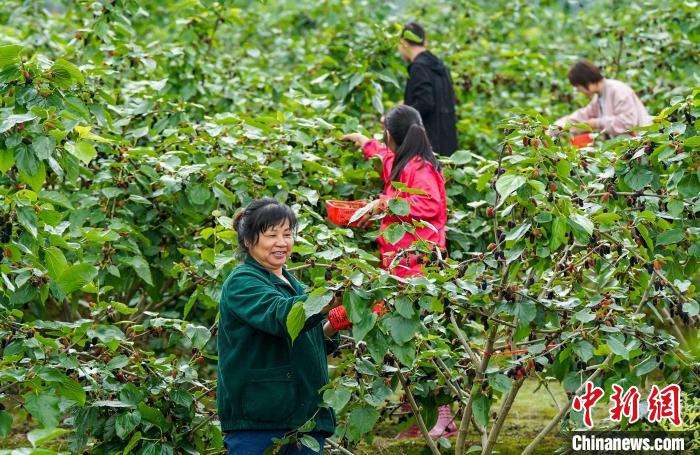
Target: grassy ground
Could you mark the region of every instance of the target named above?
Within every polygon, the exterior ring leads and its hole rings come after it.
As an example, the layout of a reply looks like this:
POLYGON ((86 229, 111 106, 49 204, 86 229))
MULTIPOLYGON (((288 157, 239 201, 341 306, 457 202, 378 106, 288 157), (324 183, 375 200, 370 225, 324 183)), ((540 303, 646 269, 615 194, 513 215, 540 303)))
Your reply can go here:
MULTIPOLYGON (((495 450, 502 455, 509 455, 520 454, 536 435, 556 413, 556 409, 551 399, 543 388, 534 393, 538 383, 529 380, 522 387, 514 403, 500 436, 495 450)), ((420 439, 410 439, 398 440, 394 439, 395 431, 389 426, 380 426, 372 443, 363 443, 352 452, 356 455, 423 455, 425 446, 420 439)), ((563 440, 555 435, 549 435, 539 446, 535 453, 552 455, 561 445, 563 440)), ((550 388, 560 404, 564 402, 566 398, 561 388, 554 383, 550 388)), ((468 441, 469 446, 479 445, 476 435, 472 430, 471 436, 468 441)), ((441 451, 445 454, 454 453, 451 449, 441 451)), ((456 438, 451 438, 450 442, 454 445, 456 438)))
MULTIPOLYGON (((509 455, 520 454, 524 448, 556 413, 556 409, 545 390, 541 389, 534 393, 538 383, 529 380, 522 387, 514 403, 500 436, 495 450, 502 455, 509 455)), ((425 453, 425 446, 421 439, 411 439, 395 440, 396 427, 388 422, 378 426, 372 444, 363 443, 352 451, 356 455, 421 455, 425 453)), ((0 448, 5 449, 31 446, 26 439, 26 432, 16 432, 0 441, 0 448)), ((543 442, 535 453, 551 455, 562 444, 562 439, 550 435, 543 442)), ((551 388, 559 403, 564 403, 565 396, 558 384, 552 384, 551 388)), ((49 446, 55 450, 66 450, 65 445, 61 445, 63 441, 59 440, 54 441, 49 446)), ((471 436, 468 441, 469 446, 481 444, 472 429, 471 436)), ((447 455, 454 452, 450 449, 443 449, 442 453, 447 455)), ((454 445, 456 438, 451 438, 450 442, 454 445)))

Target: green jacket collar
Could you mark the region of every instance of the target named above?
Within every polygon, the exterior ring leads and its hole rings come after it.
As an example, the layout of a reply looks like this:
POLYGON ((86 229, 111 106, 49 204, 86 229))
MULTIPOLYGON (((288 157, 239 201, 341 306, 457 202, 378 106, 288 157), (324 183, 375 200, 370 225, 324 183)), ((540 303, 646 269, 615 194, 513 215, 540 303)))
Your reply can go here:
MULTIPOLYGON (((274 283, 283 285, 288 287, 289 285, 282 280, 276 275, 271 271, 263 266, 258 262, 249 254, 247 254, 244 260, 245 263, 255 268, 261 272, 267 275, 274 283)), ((303 287, 297 281, 287 270, 286 267, 283 267, 282 272, 297 293, 300 293, 304 291, 303 287)))

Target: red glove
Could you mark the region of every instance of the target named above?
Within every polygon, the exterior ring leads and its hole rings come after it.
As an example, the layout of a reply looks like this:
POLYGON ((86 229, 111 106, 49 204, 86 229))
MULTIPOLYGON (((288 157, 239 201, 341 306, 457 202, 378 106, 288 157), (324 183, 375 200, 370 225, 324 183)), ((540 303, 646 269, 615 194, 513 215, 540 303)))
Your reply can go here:
MULTIPOLYGON (((328 314, 328 320, 332 328, 337 331, 342 330, 347 330, 353 325, 348 318, 346 309, 342 306, 337 307, 332 309, 328 314)), ((380 319, 385 312, 384 301, 382 300, 377 303, 372 307, 371 312, 378 315, 380 319)))

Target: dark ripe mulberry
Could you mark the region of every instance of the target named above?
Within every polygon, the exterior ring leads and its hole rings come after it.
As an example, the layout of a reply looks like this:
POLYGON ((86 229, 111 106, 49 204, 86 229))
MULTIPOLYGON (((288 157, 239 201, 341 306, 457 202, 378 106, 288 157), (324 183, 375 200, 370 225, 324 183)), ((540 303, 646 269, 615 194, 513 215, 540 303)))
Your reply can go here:
POLYGON ((511 229, 515 227, 515 222, 513 221, 509 221, 507 224, 508 228, 511 229))
POLYGON ((487 282, 484 280, 482 280, 480 284, 481 291, 482 290, 486 290, 488 286, 487 282))
POLYGON ((482 316, 481 321, 482 325, 484 326, 485 330, 488 330, 489 328, 489 318, 486 316, 482 316))
POLYGON ((504 242, 506 237, 505 233, 501 232, 498 238, 498 241, 502 243, 503 242, 504 242))
POLYGON ((610 249, 609 245, 605 244, 604 244, 600 247, 600 251, 602 255, 606 255, 610 253, 610 249))
POLYGON ((327 281, 331 281, 333 277, 332 273, 330 269, 326 269, 325 274, 325 280, 327 281))
POLYGON ((652 262, 648 262, 650 263, 645 264, 645 268, 648 273, 651 274, 653 273, 654 267, 652 262))
POLYGON ((629 261, 631 266, 635 266, 637 264, 637 260, 635 256, 632 256, 629 261))
POLYGON ((535 371, 540 372, 544 370, 544 365, 538 362, 535 362, 535 371))
POLYGON ((656 357, 656 362, 659 363, 661 362, 661 358, 660 354, 657 354, 656 357))
POLYGON ((555 295, 553 291, 549 291, 547 295, 547 299, 551 300, 555 298, 554 297, 555 295))
POLYGON ((530 286, 534 284, 535 283, 535 279, 534 277, 530 277, 527 282, 528 285, 530 286))
POLYGON ((550 364, 552 364, 554 363, 554 359, 551 353, 548 352, 545 356, 550 364))
POLYGON ((576 369, 579 371, 584 370, 586 367, 586 363, 581 360, 578 360, 576 364, 576 369))
POLYGON ((514 378, 515 376, 515 370, 516 369, 512 368, 508 370, 507 369, 506 376, 510 378, 514 378))

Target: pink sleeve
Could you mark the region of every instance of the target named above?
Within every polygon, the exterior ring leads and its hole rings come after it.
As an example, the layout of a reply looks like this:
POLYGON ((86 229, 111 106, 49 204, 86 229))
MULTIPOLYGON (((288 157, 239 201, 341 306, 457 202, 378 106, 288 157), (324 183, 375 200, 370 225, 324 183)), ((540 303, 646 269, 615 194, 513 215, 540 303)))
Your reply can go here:
POLYGON ((597 101, 598 100, 594 99, 586 106, 575 111, 574 112, 555 121, 555 125, 562 126, 568 123, 581 123, 587 120, 598 117, 598 106, 597 101))
POLYGON ((613 111, 612 115, 603 116, 599 118, 599 124, 600 130, 615 136, 622 134, 628 131, 631 127, 636 126, 635 96, 633 93, 629 94, 625 93, 617 96, 613 104, 613 111))
POLYGON ((369 159, 374 156, 378 155, 383 158, 384 158, 387 153, 390 153, 389 149, 379 142, 372 139, 365 143, 365 144, 362 148, 365 158, 365 159, 369 159))

